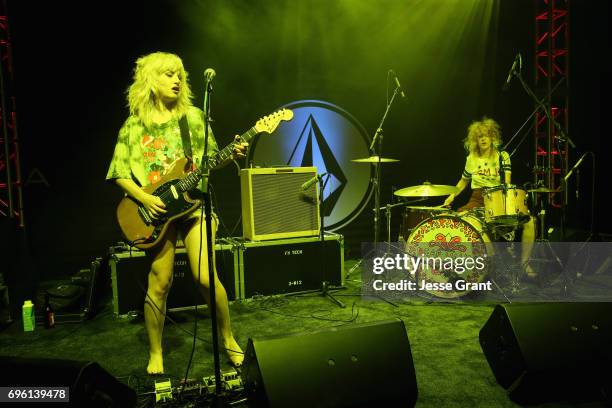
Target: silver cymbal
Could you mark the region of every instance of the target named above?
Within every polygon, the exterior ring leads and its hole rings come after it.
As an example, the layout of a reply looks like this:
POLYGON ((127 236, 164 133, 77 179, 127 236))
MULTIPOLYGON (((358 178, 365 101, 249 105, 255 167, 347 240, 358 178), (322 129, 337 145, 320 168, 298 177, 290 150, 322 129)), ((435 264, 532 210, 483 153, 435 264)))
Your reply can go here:
POLYGON ((406 206, 406 208, 414 209, 416 210, 431 211, 435 212, 436 211, 443 211, 448 212, 452 211, 448 208, 439 206, 406 206))
POLYGON ((400 161, 396 159, 386 158, 381 158, 378 156, 369 156, 371 157, 355 159, 351 160, 352 162, 361 163, 383 163, 398 162, 400 161))
POLYGON ((458 192, 458 188, 454 186, 446 185, 436 185, 428 183, 425 183, 422 185, 413 186, 394 191, 394 195, 402 197, 423 197, 444 196, 456 193, 458 192))
POLYGON ((562 189, 553 189, 542 187, 539 188, 527 190, 527 192, 534 193, 554 193, 562 191, 562 189))

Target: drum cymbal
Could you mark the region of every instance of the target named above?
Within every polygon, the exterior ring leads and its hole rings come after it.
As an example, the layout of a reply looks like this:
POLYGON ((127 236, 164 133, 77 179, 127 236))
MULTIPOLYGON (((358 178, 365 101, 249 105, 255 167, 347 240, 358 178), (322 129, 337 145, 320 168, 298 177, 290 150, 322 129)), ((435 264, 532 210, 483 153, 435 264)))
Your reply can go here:
POLYGON ((453 194, 458 192, 457 187, 448 185, 436 185, 428 183, 424 183, 423 185, 412 186, 401 189, 394 192, 394 195, 402 197, 424 197, 443 196, 453 194))
POLYGON ((527 192, 534 193, 554 193, 562 191, 562 189, 551 189, 543 187, 539 187, 541 188, 527 190, 527 192))
POLYGON ((445 207, 437 206, 407 206, 404 208, 416 209, 414 210, 433 211, 443 211, 450 212, 450 209, 445 207))
POLYGON ((382 163, 395 162, 399 162, 400 161, 396 159, 386 158, 381 158, 378 156, 369 156, 371 157, 355 159, 351 160, 352 162, 361 163, 377 163, 381 162, 382 163))

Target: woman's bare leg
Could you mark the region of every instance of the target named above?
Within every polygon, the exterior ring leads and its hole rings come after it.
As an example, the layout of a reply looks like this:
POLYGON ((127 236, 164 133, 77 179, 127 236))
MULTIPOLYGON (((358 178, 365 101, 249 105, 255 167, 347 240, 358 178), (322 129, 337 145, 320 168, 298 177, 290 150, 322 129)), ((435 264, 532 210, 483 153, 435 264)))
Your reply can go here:
POLYGON ((155 254, 151 266, 151 270, 148 276, 148 288, 144 306, 145 325, 149 340, 150 356, 147 371, 150 374, 160 374, 164 372, 163 364, 162 343, 162 338, 166 309, 166 302, 168 293, 172 283, 176 234, 174 228, 170 227, 165 239, 160 248, 155 254))
MULTIPOLYGON (((244 357, 242 350, 236 341, 233 335, 230 322, 229 308, 226 290, 219 280, 215 269, 215 288, 217 325, 222 338, 223 346, 233 365, 237 366, 241 365, 244 357)), ((187 228, 184 240, 190 264, 191 269, 194 275, 194 279, 198 280, 198 264, 200 244, 200 218, 195 220, 187 228)), ((210 303, 208 261, 206 234, 206 226, 204 222, 202 226, 202 247, 199 282, 199 287, 204 298, 209 305, 210 303)), ((215 218, 213 216, 213 221, 212 242, 215 243, 215 236, 217 225, 215 218)), ((213 266, 214 264, 214 252, 213 250, 213 266)))

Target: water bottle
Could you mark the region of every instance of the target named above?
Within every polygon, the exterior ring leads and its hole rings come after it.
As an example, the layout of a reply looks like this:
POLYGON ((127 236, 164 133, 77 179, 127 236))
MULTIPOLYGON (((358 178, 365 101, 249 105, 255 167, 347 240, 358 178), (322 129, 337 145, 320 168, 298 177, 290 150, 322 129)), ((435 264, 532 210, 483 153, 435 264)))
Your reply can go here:
POLYGON ((24 331, 34 331, 35 327, 35 321, 34 306, 31 300, 25 300, 22 308, 22 312, 23 322, 24 331))
POLYGON ((54 311, 50 304, 48 292, 45 296, 45 327, 48 328, 54 328, 55 326, 55 316, 54 311))

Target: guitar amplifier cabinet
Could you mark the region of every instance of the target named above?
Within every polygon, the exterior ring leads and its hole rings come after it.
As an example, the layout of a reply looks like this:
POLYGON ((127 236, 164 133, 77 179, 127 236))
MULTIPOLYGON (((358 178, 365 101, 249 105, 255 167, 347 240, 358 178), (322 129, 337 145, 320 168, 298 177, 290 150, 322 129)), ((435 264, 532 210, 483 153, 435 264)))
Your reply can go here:
POLYGON ((240 277, 240 288, 239 293, 245 298, 250 298, 256 295, 266 295, 296 293, 304 291, 321 289, 323 280, 334 286, 344 286, 344 240, 342 235, 326 232, 323 246, 319 237, 308 237, 284 239, 268 241, 243 241, 239 243, 238 266, 240 277))
POLYGON ((318 183, 314 184, 304 191, 301 186, 317 175, 316 167, 289 167, 285 168, 251 168, 240 170, 241 186, 242 218, 243 234, 245 238, 252 241, 298 237, 315 236, 319 234, 320 228, 318 193, 318 183))
MULTIPOLYGON (((133 312, 142 312, 148 284, 148 276, 151 261, 146 255, 144 251, 132 250, 133 251, 116 252, 111 255, 109 261, 109 268, 111 273, 113 297, 113 307, 114 315, 123 317, 133 312)), ((167 305, 167 310, 178 310, 192 307, 196 304, 204 305, 205 301, 199 292, 189 266, 185 248, 177 248, 175 258, 173 283, 168 296, 167 305)), ((239 275, 236 270, 238 253, 237 247, 228 240, 220 239, 215 246, 215 252, 217 273, 227 292, 229 301, 240 297, 239 288, 239 275)))

